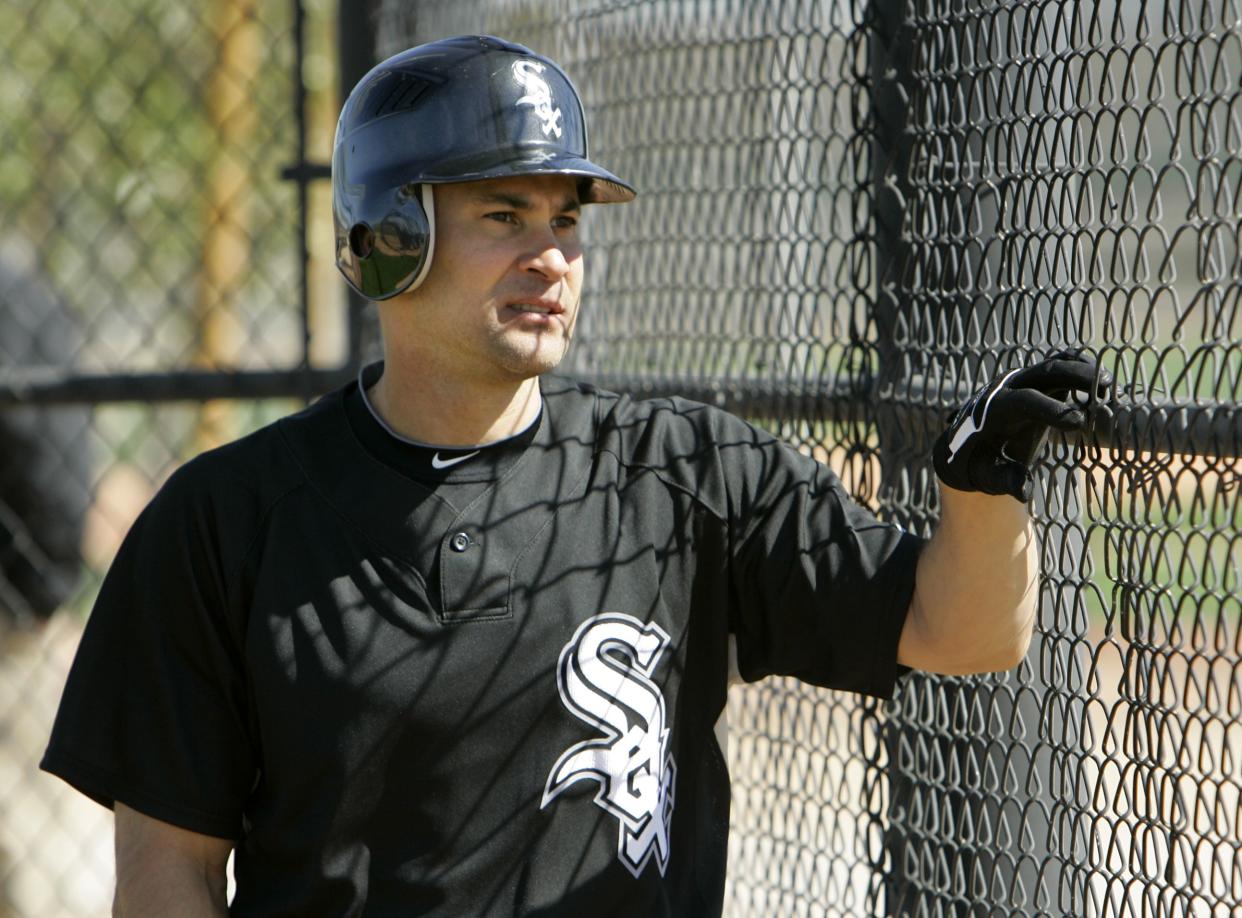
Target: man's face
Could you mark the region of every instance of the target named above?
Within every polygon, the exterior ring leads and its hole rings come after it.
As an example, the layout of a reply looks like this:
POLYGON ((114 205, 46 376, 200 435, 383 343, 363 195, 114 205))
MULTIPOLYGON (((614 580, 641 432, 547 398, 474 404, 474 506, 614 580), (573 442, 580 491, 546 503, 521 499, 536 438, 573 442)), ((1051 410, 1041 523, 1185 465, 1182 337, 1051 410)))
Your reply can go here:
POLYGON ((435 186, 434 195, 436 238, 431 269, 424 283, 416 290, 388 301, 400 311, 398 321, 411 347, 435 370, 468 381, 511 381, 529 378, 555 368, 565 354, 576 320, 583 275, 583 262, 578 229, 580 210, 576 179, 569 176, 523 176, 435 186))

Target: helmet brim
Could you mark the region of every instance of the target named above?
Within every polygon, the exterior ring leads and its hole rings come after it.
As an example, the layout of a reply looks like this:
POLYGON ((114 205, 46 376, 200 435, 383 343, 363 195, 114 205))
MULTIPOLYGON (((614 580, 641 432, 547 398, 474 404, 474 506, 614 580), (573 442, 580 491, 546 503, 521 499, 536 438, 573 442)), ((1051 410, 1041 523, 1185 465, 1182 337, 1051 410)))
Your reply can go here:
POLYGON ((464 168, 462 163, 455 163, 446 174, 424 174, 418 181, 434 184, 456 183, 526 175, 563 175, 579 177, 590 180, 583 193, 582 203, 623 203, 631 201, 636 197, 635 189, 619 177, 584 158, 565 153, 550 156, 538 155, 507 160, 500 163, 490 163, 480 168, 464 168))

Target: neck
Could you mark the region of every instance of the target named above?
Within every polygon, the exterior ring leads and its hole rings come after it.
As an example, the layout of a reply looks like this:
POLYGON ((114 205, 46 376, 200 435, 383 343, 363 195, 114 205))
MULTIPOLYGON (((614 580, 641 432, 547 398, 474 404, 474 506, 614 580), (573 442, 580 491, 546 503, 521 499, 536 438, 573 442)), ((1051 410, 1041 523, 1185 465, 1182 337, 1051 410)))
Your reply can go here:
POLYGON ((517 434, 534 421, 540 411, 541 397, 537 378, 462 387, 449 377, 428 378, 425 374, 403 372, 401 363, 386 361, 383 374, 368 395, 376 411, 394 431, 410 439, 439 446, 470 446, 489 443, 517 434))

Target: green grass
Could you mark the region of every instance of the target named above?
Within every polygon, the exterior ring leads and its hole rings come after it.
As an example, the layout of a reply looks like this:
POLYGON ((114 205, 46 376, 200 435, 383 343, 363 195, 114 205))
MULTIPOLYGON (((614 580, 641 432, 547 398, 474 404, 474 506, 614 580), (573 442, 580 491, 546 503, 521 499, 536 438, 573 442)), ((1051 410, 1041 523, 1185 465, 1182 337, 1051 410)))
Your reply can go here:
POLYGON ((1202 644, 1220 628, 1232 629, 1235 639, 1242 606, 1242 508, 1233 468, 1214 465, 1197 471, 1184 466, 1178 475, 1161 475, 1147 486, 1131 491, 1119 488, 1089 510, 1087 549, 1089 580, 1096 590, 1084 591, 1091 623, 1107 632, 1142 641, 1202 644))

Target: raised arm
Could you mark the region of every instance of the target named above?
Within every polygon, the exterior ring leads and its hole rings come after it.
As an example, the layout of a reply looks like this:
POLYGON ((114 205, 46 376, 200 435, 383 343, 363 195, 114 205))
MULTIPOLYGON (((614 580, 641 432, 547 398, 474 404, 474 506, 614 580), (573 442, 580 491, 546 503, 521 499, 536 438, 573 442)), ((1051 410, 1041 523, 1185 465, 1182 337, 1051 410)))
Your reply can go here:
POLYGON ((142 814, 118 802, 115 806, 115 839, 117 886, 113 907, 114 918, 142 918, 160 916, 167 918, 213 918, 227 915, 226 863, 233 846, 232 841, 190 831, 142 814))
POLYGON ((933 459, 941 487, 941 522, 918 562, 915 592, 899 642, 898 662, 913 668, 947 674, 964 674, 1008 670, 1021 662, 1029 646, 1037 613, 1038 548, 1025 504, 1032 492, 1032 467, 1043 447, 1049 429, 1080 430, 1090 421, 1090 406, 1073 401, 1071 392, 1092 393, 1092 399, 1107 397, 1112 379, 1087 357, 1063 352, 1032 366, 1008 372, 988 385, 960 410, 934 449, 933 459))

